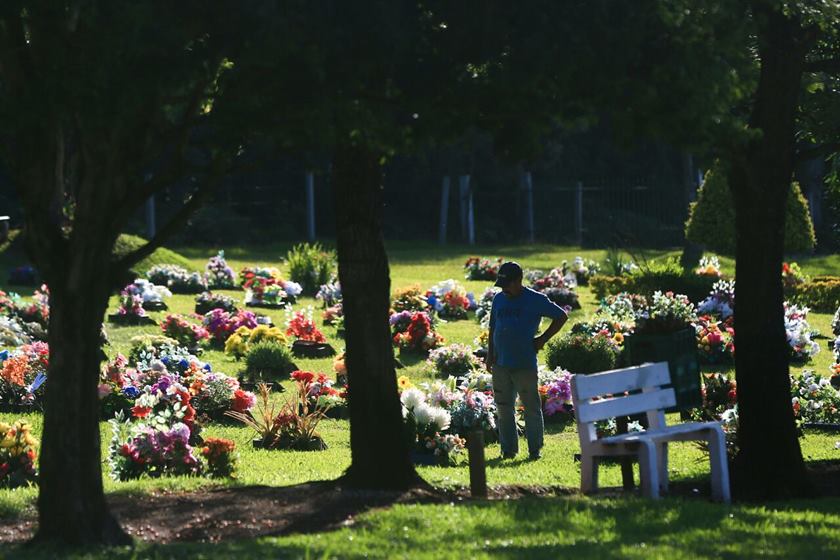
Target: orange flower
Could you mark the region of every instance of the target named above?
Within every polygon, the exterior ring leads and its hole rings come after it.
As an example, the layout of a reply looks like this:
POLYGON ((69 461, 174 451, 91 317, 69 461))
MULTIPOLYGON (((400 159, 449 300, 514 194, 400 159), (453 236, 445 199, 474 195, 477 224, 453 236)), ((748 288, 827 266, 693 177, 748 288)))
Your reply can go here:
POLYGON ((0 371, 0 378, 4 379, 10 384, 20 386, 24 386, 25 382, 25 377, 28 367, 28 359, 27 355, 24 354, 12 357, 8 359, 3 363, 3 367, 0 371))

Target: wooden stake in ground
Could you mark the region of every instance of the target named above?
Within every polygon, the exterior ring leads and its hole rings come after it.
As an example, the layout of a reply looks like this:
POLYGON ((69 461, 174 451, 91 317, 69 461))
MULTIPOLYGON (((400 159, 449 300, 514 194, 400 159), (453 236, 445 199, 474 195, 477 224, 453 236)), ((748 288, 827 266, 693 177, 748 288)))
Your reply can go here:
POLYGON ((468 433, 467 438, 467 443, 470 478, 471 497, 486 498, 488 494, 486 478, 486 464, 484 450, 484 432, 481 430, 473 430, 468 433))

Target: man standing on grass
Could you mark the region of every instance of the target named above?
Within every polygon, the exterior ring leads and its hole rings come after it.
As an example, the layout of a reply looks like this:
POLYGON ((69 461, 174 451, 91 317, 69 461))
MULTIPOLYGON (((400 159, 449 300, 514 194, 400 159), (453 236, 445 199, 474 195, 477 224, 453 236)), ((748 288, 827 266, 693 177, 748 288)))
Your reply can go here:
POLYGON ((503 458, 514 458, 518 452, 518 441, 514 407, 518 393, 524 405, 526 434, 531 461, 539 459, 543 443, 544 428, 541 401, 538 392, 537 369, 537 354, 551 337, 557 333, 568 319, 570 308, 563 308, 552 302, 545 295, 522 286, 523 274, 522 268, 516 262, 506 262, 500 267, 495 285, 503 290, 493 298, 489 327, 489 343, 486 364, 492 374, 493 386, 497 408, 500 443, 503 458), (536 336, 542 317, 551 317, 552 322, 542 335, 536 336))

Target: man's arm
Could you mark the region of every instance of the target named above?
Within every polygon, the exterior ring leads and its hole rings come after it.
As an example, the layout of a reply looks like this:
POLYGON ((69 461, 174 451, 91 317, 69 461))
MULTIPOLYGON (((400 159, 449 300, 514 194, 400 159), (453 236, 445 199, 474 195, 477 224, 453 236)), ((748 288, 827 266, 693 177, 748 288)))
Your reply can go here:
POLYGON ((570 306, 563 307, 564 316, 553 319, 548 328, 540 335, 534 339, 534 346, 536 351, 539 352, 551 338, 559 332, 564 324, 567 322, 570 311, 570 306))

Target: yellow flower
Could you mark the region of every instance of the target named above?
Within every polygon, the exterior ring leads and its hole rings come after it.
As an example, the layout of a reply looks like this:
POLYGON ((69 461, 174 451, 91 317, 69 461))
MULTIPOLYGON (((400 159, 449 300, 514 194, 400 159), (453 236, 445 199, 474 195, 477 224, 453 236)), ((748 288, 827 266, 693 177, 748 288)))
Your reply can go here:
POLYGON ((624 341, 624 335, 620 332, 616 332, 613 337, 613 340, 618 344, 622 344, 624 341))
POLYGON ((413 386, 411 382, 408 377, 404 376, 400 376, 397 381, 398 385, 398 389, 401 391, 412 387, 413 386))

